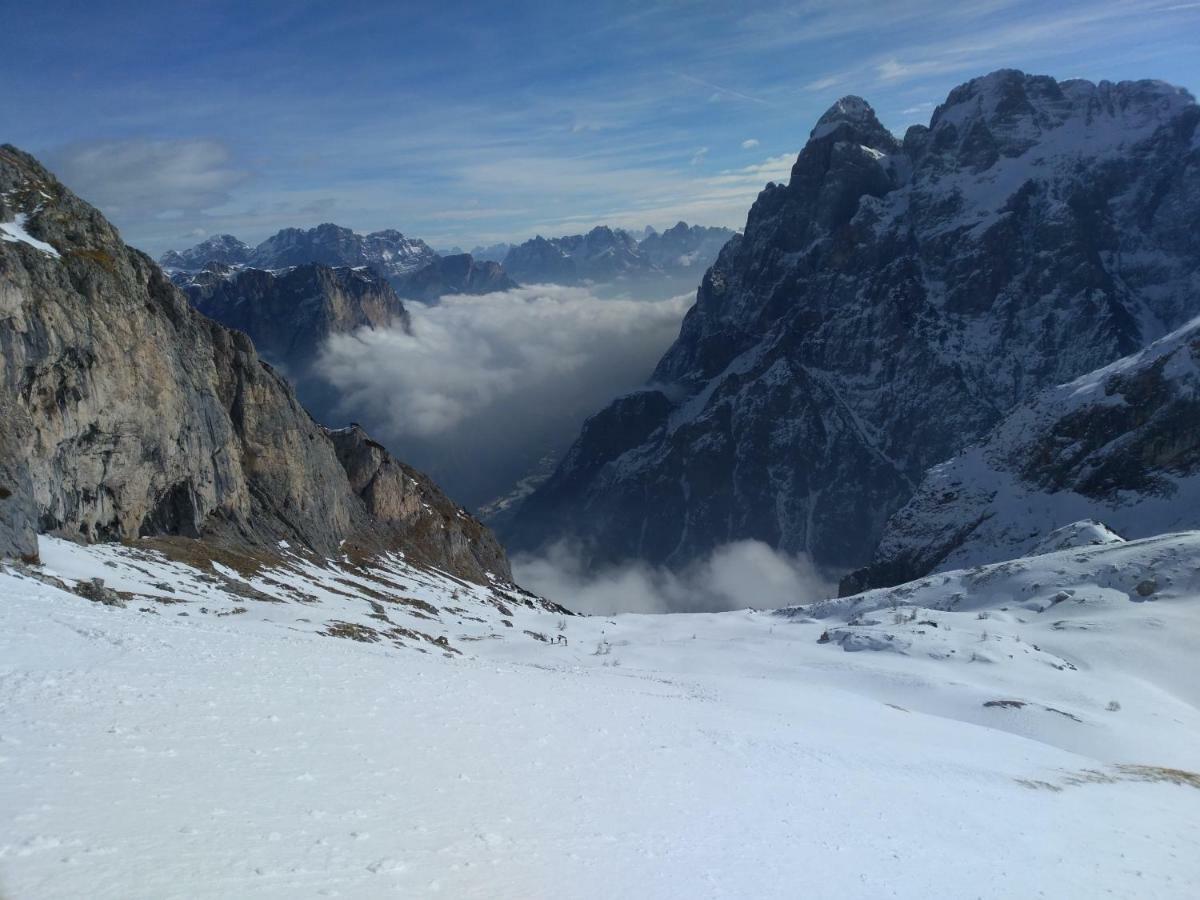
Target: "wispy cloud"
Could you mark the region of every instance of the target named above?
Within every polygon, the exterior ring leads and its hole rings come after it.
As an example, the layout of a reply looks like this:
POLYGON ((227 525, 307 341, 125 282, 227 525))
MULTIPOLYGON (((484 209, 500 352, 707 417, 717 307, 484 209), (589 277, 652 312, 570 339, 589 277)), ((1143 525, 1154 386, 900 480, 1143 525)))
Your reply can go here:
POLYGON ((747 150, 757 148, 760 143, 757 139, 752 138, 741 141, 741 148, 747 150))
POLYGON ((165 141, 161 140, 133 139, 72 144, 61 148, 47 161, 79 194, 115 217, 147 216, 159 219, 171 219, 204 212, 229 201, 233 190, 248 179, 248 173, 232 165, 230 151, 222 142, 202 139, 165 141))
POLYGON ((47 0, 20 8, 20 40, 7 45, 0 113, 9 140, 48 156, 69 180, 113 215, 129 239, 156 250, 187 229, 229 230, 253 241, 282 226, 314 224, 317 215, 363 229, 392 226, 453 244, 522 236, 545 226, 643 210, 667 223, 691 215, 723 215, 719 224, 740 225, 753 192, 715 200, 701 172, 734 170, 743 162, 749 133, 764 146, 795 156, 822 110, 840 93, 864 95, 892 128, 910 124, 959 81, 1002 66, 1094 78, 1160 77, 1195 88, 1195 35, 1200 28, 1200 4, 1183 0, 981 0, 967 4, 939 0, 811 0, 646 4, 634 10, 617 0, 555 6, 516 0, 506 17, 455 16, 410 6, 334 7, 314 16, 305 9, 254 3, 230 10, 163 4, 147 9, 127 1, 90 7, 47 0), (255 80, 230 82, 228 71, 255 70, 255 80), (204 52, 177 53, 179 33, 204 52), (406 34, 406 53, 395 53, 396 33, 406 34), (689 165, 699 147, 710 148, 699 166, 689 165))

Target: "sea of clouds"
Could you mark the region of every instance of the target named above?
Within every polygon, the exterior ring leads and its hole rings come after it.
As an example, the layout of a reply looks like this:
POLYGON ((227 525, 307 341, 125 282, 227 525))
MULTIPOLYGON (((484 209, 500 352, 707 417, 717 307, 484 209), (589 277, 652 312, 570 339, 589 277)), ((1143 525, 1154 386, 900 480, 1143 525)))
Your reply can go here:
POLYGON ((575 438, 585 418, 603 408, 611 399, 644 383, 661 355, 677 335, 682 317, 694 298, 690 294, 657 300, 601 298, 590 288, 536 284, 490 295, 449 295, 433 306, 410 302, 411 329, 365 330, 333 337, 322 350, 315 371, 335 388, 336 402, 327 419, 359 422, 404 460, 428 472, 458 501, 474 508, 505 492, 546 454, 560 452, 575 438))

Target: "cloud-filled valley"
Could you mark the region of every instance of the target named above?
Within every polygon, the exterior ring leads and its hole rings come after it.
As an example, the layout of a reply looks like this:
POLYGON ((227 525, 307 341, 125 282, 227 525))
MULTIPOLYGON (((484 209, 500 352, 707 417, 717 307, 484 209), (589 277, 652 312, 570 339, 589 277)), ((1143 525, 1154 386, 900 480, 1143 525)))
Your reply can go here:
POLYGON ((323 414, 330 422, 358 421, 401 456, 442 483, 457 500, 473 507, 503 493, 547 453, 561 450, 575 437, 583 420, 615 396, 645 383, 659 357, 678 333, 681 318, 693 299, 691 294, 656 300, 604 299, 588 288, 535 285, 481 296, 452 295, 433 307, 410 302, 411 330, 392 329, 333 336, 323 349, 315 369, 334 389, 337 398, 323 414))

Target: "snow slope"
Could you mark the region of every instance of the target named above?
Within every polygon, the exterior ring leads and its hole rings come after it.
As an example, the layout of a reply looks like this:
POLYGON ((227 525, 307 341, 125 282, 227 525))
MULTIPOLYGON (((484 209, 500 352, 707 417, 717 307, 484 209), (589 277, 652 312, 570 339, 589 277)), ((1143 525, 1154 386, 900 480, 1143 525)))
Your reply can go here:
POLYGON ((911 579, 930 571, 954 569, 1038 552, 1052 531, 1089 519, 1125 537, 1140 537, 1200 527, 1200 317, 1139 351, 1065 384, 1047 389, 1010 411, 983 439, 929 470, 912 499, 888 521, 866 580, 879 584, 911 579))
POLYGON ((91 602, 15 570, 0 571, 0 894, 8 900, 35 898, 557 897, 1190 897, 1200 876, 1200 778, 1155 767, 1200 771, 1200 689, 1193 654, 1200 631, 1200 532, 1083 548, 928 579, 915 585, 781 611, 669 616, 568 617, 413 568, 394 557, 368 575, 294 561, 286 572, 260 572, 247 581, 219 564, 201 572, 138 550, 41 540, 45 570, 69 583, 97 576, 127 595, 125 609, 91 602), (386 627, 371 615, 374 601, 398 627, 416 626, 462 653, 423 640, 339 641, 329 621, 386 627), (401 594, 433 604, 435 613, 394 601, 401 594))

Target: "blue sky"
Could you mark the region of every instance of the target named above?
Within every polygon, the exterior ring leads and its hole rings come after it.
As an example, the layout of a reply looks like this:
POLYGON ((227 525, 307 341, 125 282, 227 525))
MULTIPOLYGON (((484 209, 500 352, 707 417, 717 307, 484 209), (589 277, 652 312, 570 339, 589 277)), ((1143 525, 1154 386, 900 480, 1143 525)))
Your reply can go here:
POLYGON ((579 231, 599 223, 667 226, 678 219, 737 227, 765 181, 783 179, 815 120, 837 98, 849 92, 865 96, 894 131, 925 120, 952 86, 1001 66, 1089 80, 1156 77, 1200 91, 1200 0, 1115 0, 1088 2, 985 0, 973 2, 814 0, 798 3, 621 2, 399 3, 191 3, 58 2, 4 3, 0 41, 0 138, 36 153, 119 225, 127 241, 154 252, 227 230, 253 243, 281 227, 332 221, 363 231, 391 226, 443 246, 579 231))

